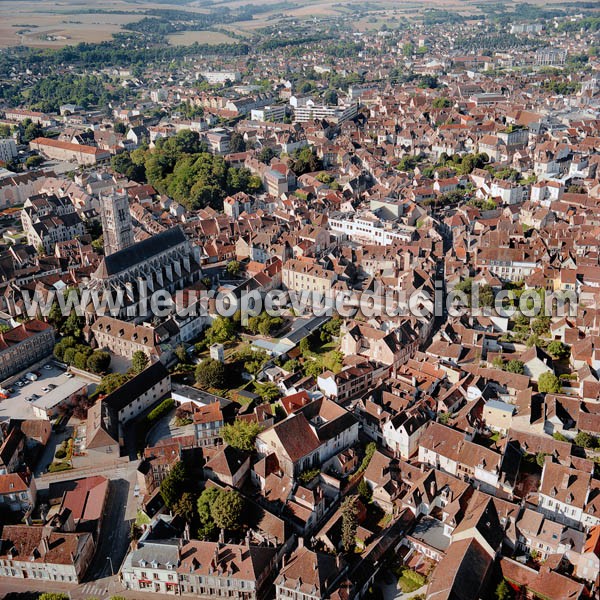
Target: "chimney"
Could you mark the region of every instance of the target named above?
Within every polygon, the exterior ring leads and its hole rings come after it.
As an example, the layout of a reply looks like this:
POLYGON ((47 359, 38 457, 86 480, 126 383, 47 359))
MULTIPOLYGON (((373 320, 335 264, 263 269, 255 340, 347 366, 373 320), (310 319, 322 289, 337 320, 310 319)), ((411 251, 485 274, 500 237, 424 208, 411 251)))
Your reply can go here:
POLYGON ((43 536, 40 543, 41 547, 42 555, 46 555, 49 551, 49 547, 48 538, 44 536, 43 536))
POLYGON ((303 537, 298 537, 298 548, 300 549, 304 547, 304 541, 303 537))
POLYGON ((437 489, 435 478, 431 480, 430 487, 430 495, 433 497, 435 497, 437 489))

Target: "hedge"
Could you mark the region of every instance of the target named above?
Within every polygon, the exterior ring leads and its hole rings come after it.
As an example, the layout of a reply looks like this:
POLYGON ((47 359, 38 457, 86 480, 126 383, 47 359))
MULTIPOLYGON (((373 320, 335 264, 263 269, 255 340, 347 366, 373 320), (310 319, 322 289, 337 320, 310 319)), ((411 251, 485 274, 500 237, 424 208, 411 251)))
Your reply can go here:
POLYGON ((55 472, 59 472, 69 470, 73 468, 68 462, 53 462, 48 468, 48 472, 54 473, 55 472))
POLYGON ((175 407, 175 402, 172 398, 168 398, 163 401, 147 415, 148 422, 152 422, 157 420, 165 415, 171 411, 175 407))

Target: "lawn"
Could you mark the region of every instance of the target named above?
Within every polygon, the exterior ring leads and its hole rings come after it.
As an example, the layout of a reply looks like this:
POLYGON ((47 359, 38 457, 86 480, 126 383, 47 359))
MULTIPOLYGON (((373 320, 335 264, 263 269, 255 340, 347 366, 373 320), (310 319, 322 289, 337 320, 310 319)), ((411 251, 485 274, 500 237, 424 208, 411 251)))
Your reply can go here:
POLYGON ((150 518, 143 512, 140 510, 138 510, 136 515, 136 519, 135 524, 140 527, 144 525, 150 524, 151 522, 150 518))
POLYGON ((404 594, 413 592, 426 584, 427 580, 423 575, 405 567, 400 567, 400 575, 398 581, 398 585, 404 594))

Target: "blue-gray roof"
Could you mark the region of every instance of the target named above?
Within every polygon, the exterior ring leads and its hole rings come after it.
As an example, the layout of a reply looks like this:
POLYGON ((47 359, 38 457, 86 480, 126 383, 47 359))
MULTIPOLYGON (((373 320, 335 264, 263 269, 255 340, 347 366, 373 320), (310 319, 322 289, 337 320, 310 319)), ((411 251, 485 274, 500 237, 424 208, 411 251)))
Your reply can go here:
POLYGON ((499 400, 489 400, 486 404, 486 406, 494 409, 503 411, 505 412, 514 413, 515 409, 515 406, 504 402, 499 400))

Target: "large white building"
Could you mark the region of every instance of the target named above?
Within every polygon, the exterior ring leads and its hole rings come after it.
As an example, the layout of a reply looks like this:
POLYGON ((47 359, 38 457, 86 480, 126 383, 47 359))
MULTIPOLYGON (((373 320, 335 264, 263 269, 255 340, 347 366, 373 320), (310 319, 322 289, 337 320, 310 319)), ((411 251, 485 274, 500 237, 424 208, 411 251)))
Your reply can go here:
POLYGON ((290 99, 290 105, 294 110, 294 120, 301 123, 313 120, 325 119, 332 122, 340 123, 353 118, 358 114, 358 102, 342 102, 337 105, 320 104, 316 102, 311 98, 300 98, 293 96, 290 99))
POLYGON ((204 71, 199 74, 211 85, 219 84, 223 84, 229 81, 233 83, 237 82, 241 80, 241 74, 236 71, 204 71))
POLYGON ((415 229, 407 226, 400 226, 394 223, 386 223, 371 215, 360 216, 352 214, 339 214, 330 216, 328 223, 332 234, 343 239, 346 238, 370 244, 385 246, 393 244, 395 241, 406 242, 410 242, 413 238, 415 229))
POLYGON ((280 122, 284 119, 286 111, 285 106, 281 105, 274 106, 267 106, 251 110, 251 120, 266 122, 280 122))

